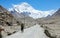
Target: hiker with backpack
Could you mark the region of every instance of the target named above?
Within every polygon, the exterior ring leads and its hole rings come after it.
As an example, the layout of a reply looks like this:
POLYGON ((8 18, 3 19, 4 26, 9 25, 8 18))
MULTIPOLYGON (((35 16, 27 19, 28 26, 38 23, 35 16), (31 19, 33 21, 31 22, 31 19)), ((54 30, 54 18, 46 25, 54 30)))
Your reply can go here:
POLYGON ((25 31, 24 30, 24 24, 22 22, 21 27, 21 32, 25 31))

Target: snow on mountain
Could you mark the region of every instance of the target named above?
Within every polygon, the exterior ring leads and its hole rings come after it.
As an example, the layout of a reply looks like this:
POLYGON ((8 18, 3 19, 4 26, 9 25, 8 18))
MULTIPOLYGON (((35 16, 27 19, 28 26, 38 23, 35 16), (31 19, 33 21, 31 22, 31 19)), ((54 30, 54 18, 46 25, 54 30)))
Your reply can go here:
POLYGON ((24 14, 27 14, 31 17, 36 18, 34 19, 38 18, 45 17, 49 15, 51 15, 56 11, 54 10, 43 11, 34 9, 32 6, 25 2, 22 3, 17 5, 13 5, 13 8, 9 8, 9 11, 14 11, 14 10, 18 12, 19 13, 27 12, 24 14))
POLYGON ((25 29, 24 28, 24 32, 22 34, 21 31, 18 32, 10 36, 6 37, 7 38, 49 38, 44 34, 44 30, 41 26, 40 28, 40 25, 37 24, 29 28, 25 29))

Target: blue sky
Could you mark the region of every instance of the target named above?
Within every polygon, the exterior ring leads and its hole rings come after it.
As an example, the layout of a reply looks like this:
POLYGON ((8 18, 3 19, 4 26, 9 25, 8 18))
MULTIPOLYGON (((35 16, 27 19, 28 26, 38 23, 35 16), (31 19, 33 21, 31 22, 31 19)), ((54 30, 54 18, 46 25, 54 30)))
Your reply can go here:
POLYGON ((12 4, 19 4, 23 2, 27 2, 28 3, 33 7, 38 10, 50 10, 55 9, 55 10, 59 8, 60 8, 60 0, 0 0, 0 5, 1 5, 5 8, 7 9, 12 7, 12 4))

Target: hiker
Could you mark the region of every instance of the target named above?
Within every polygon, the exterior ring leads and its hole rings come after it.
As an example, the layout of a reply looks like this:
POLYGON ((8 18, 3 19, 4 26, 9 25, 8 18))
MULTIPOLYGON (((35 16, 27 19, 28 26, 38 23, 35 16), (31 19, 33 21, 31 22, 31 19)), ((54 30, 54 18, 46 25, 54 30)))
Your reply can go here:
POLYGON ((22 22, 21 27, 21 32, 25 31, 24 30, 24 24, 22 22))
POLYGON ((2 36, 1 32, 5 30, 0 27, 0 38, 2 38, 2 36))

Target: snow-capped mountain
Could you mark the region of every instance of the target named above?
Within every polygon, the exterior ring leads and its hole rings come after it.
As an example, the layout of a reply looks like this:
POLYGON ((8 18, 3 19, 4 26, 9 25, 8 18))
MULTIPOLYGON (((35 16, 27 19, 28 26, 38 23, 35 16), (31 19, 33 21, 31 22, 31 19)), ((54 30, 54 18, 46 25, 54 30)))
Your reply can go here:
POLYGON ((54 10, 43 11, 34 9, 32 6, 25 2, 22 3, 17 5, 13 5, 13 8, 9 8, 9 11, 14 11, 14 10, 19 13, 26 15, 27 15, 36 19, 37 18, 45 17, 49 15, 51 15, 56 11, 54 10))
POLYGON ((56 16, 60 17, 60 7, 52 16, 52 17, 56 16))

